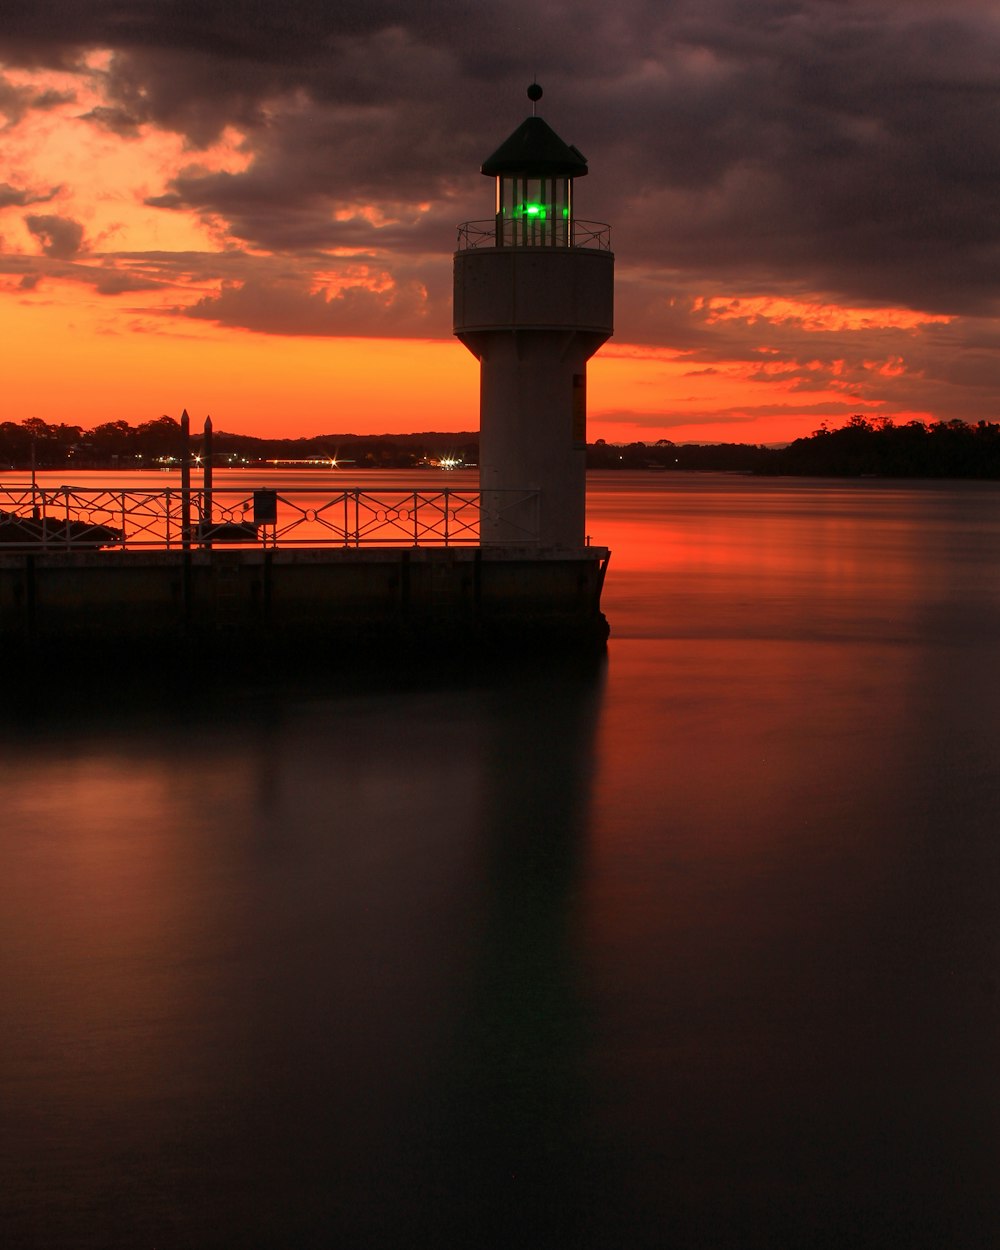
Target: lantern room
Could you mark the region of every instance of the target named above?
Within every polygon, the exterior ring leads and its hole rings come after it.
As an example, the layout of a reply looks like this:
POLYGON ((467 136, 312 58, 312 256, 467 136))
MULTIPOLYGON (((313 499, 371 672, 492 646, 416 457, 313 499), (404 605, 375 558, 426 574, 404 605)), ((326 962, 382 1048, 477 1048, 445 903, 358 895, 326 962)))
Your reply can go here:
MULTIPOLYGON (((482 164, 481 173, 496 179, 496 221, 495 242, 497 247, 572 247, 574 242, 573 180, 587 174, 587 161, 576 148, 567 144, 539 117, 533 114, 482 164)), ((541 88, 534 83, 528 93, 534 104, 541 96, 541 88)))

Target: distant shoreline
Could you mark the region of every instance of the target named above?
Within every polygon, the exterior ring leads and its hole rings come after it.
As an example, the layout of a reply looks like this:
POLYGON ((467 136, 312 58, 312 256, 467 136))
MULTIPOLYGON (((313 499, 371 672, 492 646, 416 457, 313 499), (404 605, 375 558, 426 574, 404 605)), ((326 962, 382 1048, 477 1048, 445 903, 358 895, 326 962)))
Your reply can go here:
MULTIPOLYGON (((975 426, 958 420, 926 424, 914 421, 898 426, 888 419, 854 416, 839 430, 821 429, 781 447, 731 443, 693 444, 667 441, 614 444, 600 438, 586 445, 587 469, 734 472, 768 476, 805 476, 1000 480, 1000 423, 979 421, 975 426)), ((212 432, 212 467, 223 468, 351 469, 364 473, 373 470, 475 469, 479 460, 479 435, 474 432, 429 432, 395 435, 327 435, 294 439, 268 439, 219 431, 212 432)), ((177 465, 186 453, 197 465, 204 446, 200 433, 192 435, 185 454, 179 422, 165 417, 133 427, 117 421, 86 430, 78 426, 50 425, 39 420, 0 423, 0 471, 156 471, 177 465)))

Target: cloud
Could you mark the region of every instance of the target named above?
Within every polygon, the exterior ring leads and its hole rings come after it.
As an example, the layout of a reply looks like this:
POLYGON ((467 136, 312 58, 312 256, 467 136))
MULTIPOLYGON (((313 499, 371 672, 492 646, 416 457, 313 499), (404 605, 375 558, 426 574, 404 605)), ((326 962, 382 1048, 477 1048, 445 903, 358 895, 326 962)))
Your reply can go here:
MULTIPOLYGON (((656 411, 620 410, 590 413, 590 419, 603 425, 629 427, 637 432, 649 431, 661 435, 662 431, 684 429, 690 431, 705 428, 704 442, 718 442, 716 427, 747 427, 747 434, 740 434, 739 441, 752 441, 752 427, 775 418, 787 422, 790 417, 805 432, 811 432, 826 422, 839 425, 858 412, 858 407, 849 403, 822 402, 811 404, 764 404, 727 408, 695 408, 682 412, 670 409, 656 411)), ((733 435, 728 435, 732 441, 737 441, 733 435)))
POLYGON ((250 280, 242 283, 225 282, 219 294, 206 297, 182 311, 182 315, 269 334, 296 335, 340 335, 413 336, 415 326, 421 326, 425 335, 439 329, 440 317, 433 317, 434 309, 422 284, 414 280, 375 287, 359 283, 344 286, 334 292, 327 289, 310 291, 305 286, 291 282, 270 283, 250 280))
MULTIPOLYGON (((756 408, 751 412, 736 413, 729 410, 679 413, 671 410, 643 411, 618 409, 591 413, 591 419, 604 424, 623 424, 645 429, 675 428, 699 425, 731 424, 752 423, 760 413, 756 408)), ((767 415, 772 415, 775 409, 767 409, 767 415)), ((786 410, 776 409, 780 413, 786 410)))
POLYGON ((335 195, 323 184, 299 174, 296 194, 290 198, 287 186, 297 176, 287 163, 287 153, 271 162, 261 157, 246 174, 192 169, 175 176, 167 193, 146 198, 148 206, 174 210, 193 210, 207 218, 226 220, 230 236, 252 246, 278 252, 312 252, 339 249, 370 249, 383 252, 432 253, 450 262, 456 231, 456 212, 462 212, 446 197, 442 203, 361 199, 347 183, 335 195))
POLYGON ((91 281, 96 292, 101 295, 116 296, 125 293, 160 289, 163 284, 153 279, 127 269, 119 269, 112 264, 108 264, 99 268, 88 267, 85 271, 86 277, 91 281))
POLYGON ((73 219, 55 215, 28 215, 23 219, 28 229, 40 242, 44 255, 59 260, 70 260, 79 253, 83 242, 84 230, 82 225, 73 219))
POLYGON ((26 189, 15 187, 3 181, 0 185, 0 210, 13 206, 23 207, 37 203, 49 202, 59 193, 60 187, 53 188, 46 192, 32 192, 26 189))
POLYGON ((32 202, 28 192, 16 188, 7 183, 0 183, 0 209, 12 206, 24 206, 32 202))
MULTIPOLYGON (((376 0, 346 7, 319 0, 258 0, 251 20, 234 23, 228 6, 152 3, 147 0, 15 0, 5 11, 0 50, 9 64, 80 67, 88 48, 113 52, 98 77, 104 101, 83 114, 84 122, 129 139, 148 126, 180 133, 194 156, 231 127, 244 137, 248 167, 228 174, 193 164, 148 190, 146 203, 167 212, 191 211, 244 246, 308 259, 321 252, 357 247, 376 253, 391 272, 397 257, 433 257, 446 282, 457 221, 490 215, 491 193, 477 166, 528 111, 523 89, 537 67, 546 90, 540 110, 562 135, 588 153, 591 174, 577 190, 581 215, 610 221, 622 279, 618 332, 632 339, 706 352, 733 332, 664 302, 667 292, 733 295, 764 293, 985 317, 1000 313, 1000 109, 1000 26, 993 6, 976 0, 872 0, 864 5, 817 0, 622 0, 617 5, 579 0, 568 23, 564 6, 551 0, 512 0, 500 10, 480 9, 470 24, 467 0, 376 0)), ((7 83, 8 107, 21 116, 32 97, 7 83)))
POLYGON ((35 110, 46 112, 76 102, 76 94, 71 91, 48 88, 30 97, 30 107, 35 110))
POLYGON ((81 115, 80 120, 93 122, 100 127, 123 138, 132 139, 139 137, 141 123, 140 119, 123 107, 112 107, 99 105, 81 115))

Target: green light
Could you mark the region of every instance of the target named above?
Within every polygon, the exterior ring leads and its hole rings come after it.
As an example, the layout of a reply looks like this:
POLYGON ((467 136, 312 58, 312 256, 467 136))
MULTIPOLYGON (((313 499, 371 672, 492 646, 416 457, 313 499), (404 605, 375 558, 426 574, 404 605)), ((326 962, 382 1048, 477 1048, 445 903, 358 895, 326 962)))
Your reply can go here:
POLYGON ((515 216, 524 216, 536 219, 544 220, 547 215, 546 205, 532 202, 520 205, 515 211, 515 216))

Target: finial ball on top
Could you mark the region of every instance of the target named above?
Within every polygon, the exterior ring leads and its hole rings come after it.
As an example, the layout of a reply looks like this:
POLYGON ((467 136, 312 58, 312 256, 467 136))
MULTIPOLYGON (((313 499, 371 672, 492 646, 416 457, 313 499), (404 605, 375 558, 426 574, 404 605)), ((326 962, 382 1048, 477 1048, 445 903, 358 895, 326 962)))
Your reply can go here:
POLYGON ((533 102, 537 102, 542 97, 543 93, 542 87, 537 82, 533 82, 527 89, 528 98, 533 102))

